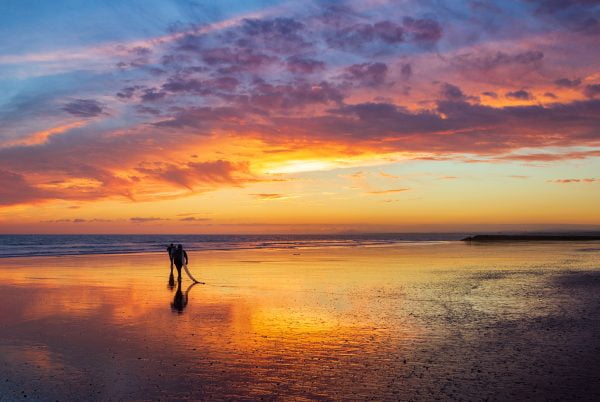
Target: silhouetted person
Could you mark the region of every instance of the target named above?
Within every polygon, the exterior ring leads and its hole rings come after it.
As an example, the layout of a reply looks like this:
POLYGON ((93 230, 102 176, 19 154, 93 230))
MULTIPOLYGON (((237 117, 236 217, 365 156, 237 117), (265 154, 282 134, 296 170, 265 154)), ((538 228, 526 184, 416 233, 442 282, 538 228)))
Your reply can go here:
POLYGON ((178 272, 178 279, 180 282, 181 278, 181 268, 182 268, 184 264, 188 264, 189 263, 188 256, 186 252, 183 248, 181 244, 179 244, 173 253, 173 262, 178 272))
POLYGON ((171 270, 172 272, 173 266, 173 254, 176 248, 172 242, 167 248, 167 250, 169 257, 171 270))

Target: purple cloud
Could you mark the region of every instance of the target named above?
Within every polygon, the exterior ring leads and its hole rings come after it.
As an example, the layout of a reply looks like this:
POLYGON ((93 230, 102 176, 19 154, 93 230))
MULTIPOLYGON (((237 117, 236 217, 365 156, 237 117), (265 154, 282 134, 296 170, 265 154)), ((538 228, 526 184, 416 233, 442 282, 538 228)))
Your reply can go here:
POLYGON ((345 70, 344 78, 359 86, 376 87, 382 85, 385 81, 388 68, 385 63, 363 63, 361 64, 355 64, 348 67, 345 70))
POLYGON ((395 44, 400 43, 404 41, 404 29, 400 26, 390 21, 381 21, 374 24, 373 27, 374 35, 382 41, 389 44, 395 44))
POLYGON ((143 223, 160 221, 165 220, 164 218, 152 217, 132 217, 128 220, 131 222, 136 223, 143 223))
POLYGON ((521 100, 529 100, 534 98, 532 94, 530 92, 523 90, 516 90, 518 91, 507 92, 506 95, 509 98, 521 100))
POLYGON ((120 89, 122 90, 116 94, 117 97, 124 100, 132 98, 138 90, 142 88, 141 86, 135 85, 136 86, 131 86, 120 89))
POLYGON ((302 32, 305 26, 303 23, 291 18, 280 17, 272 19, 245 19, 240 28, 232 31, 232 35, 237 38, 234 42, 236 46, 243 48, 250 48, 254 49, 259 48, 267 49, 271 52, 283 54, 288 54, 297 52, 301 50, 310 48, 311 46, 303 37, 302 32))
POLYGON ((535 105, 497 108, 463 102, 447 101, 438 102, 437 110, 411 112, 390 103, 366 103, 354 105, 345 105, 324 116, 299 119, 295 118, 282 118, 275 120, 280 132, 291 132, 296 139, 302 137, 333 141, 354 142, 354 144, 372 144, 378 149, 426 152, 498 153, 526 147, 567 146, 598 143, 597 132, 600 126, 600 99, 562 104, 558 103, 545 107, 535 105), (384 140, 391 136, 395 141, 384 140), (432 135, 436 133, 444 133, 444 135, 432 135))
POLYGON ((331 46, 347 50, 355 50, 360 49, 371 43, 378 41, 384 44, 398 44, 404 41, 404 29, 399 25, 390 21, 380 21, 374 24, 358 23, 343 28, 339 30, 334 31, 327 41, 331 46))
POLYGON ((288 84, 274 85, 264 82, 258 81, 248 94, 238 97, 238 101, 242 105, 268 110, 273 109, 295 109, 317 104, 340 103, 344 97, 338 88, 327 82, 323 81, 317 84, 312 84, 305 82, 300 82, 288 84))
POLYGON ((590 84, 585 86, 584 93, 588 98, 594 98, 599 95, 600 95, 600 84, 590 84))
POLYGON ((203 51, 201 54, 203 61, 209 65, 215 66, 224 66, 230 70, 228 71, 237 71, 252 70, 270 63, 276 60, 275 58, 259 52, 253 49, 245 48, 232 49, 227 47, 223 47, 219 48, 214 48, 203 51))
POLYGON ((155 88, 144 89, 142 96, 141 95, 141 100, 144 102, 151 102, 156 101, 162 99, 166 96, 166 92, 159 91, 155 88))
POLYGON ((0 205, 6 205, 17 204, 36 200, 42 198, 51 196, 50 192, 36 188, 28 183, 23 175, 4 170, 0 170, 0 205))
POLYGON ((554 81, 555 84, 560 87, 571 88, 577 87, 581 84, 581 80, 580 78, 572 79, 565 78, 561 78, 554 81))
POLYGON ((403 28, 412 38, 414 40, 418 42, 423 42, 436 43, 442 36, 442 26, 436 21, 428 18, 422 19, 416 19, 409 17, 405 17, 403 20, 403 28))
POLYGON ((266 36, 270 38, 276 37, 295 38, 297 37, 299 31, 304 28, 304 24, 291 18, 276 18, 274 19, 244 19, 242 27, 242 31, 246 34, 252 36, 266 36))
POLYGON ((193 78, 189 78, 178 76, 172 76, 162 87, 163 90, 171 92, 191 92, 206 95, 216 93, 220 91, 231 92, 235 90, 240 83, 238 79, 230 76, 222 76, 214 79, 200 80, 193 78))
POLYGON ((406 80, 410 79, 413 73, 413 72, 411 64, 407 63, 408 64, 403 64, 400 71, 401 71, 401 74, 402 78, 406 80))
POLYGON ((80 117, 94 117, 102 114, 103 110, 103 106, 98 102, 94 100, 88 99, 77 99, 71 102, 70 102, 63 107, 63 110, 73 115, 80 117))
POLYGON ((535 67, 539 65, 544 57, 544 53, 540 51, 532 51, 510 54, 504 52, 484 53, 468 53, 457 56, 453 59, 453 63, 463 69, 491 70, 499 67, 513 65, 525 65, 535 67))
POLYGON ((302 74, 311 74, 316 72, 325 70, 325 64, 324 62, 308 58, 304 58, 299 56, 292 56, 287 59, 287 69, 293 73, 302 74))
POLYGON ((446 99, 452 101, 461 101, 466 99, 466 97, 460 88, 454 85, 448 83, 444 83, 442 86, 441 91, 442 96, 446 99))

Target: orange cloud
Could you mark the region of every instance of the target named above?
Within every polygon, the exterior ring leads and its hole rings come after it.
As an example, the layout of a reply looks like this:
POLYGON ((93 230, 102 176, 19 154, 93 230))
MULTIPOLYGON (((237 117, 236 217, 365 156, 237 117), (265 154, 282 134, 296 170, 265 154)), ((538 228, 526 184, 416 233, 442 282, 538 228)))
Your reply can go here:
POLYGON ((365 194, 378 195, 394 193, 397 193, 406 191, 411 190, 408 188, 401 188, 397 189, 393 189, 374 191, 370 191, 365 194))
POLYGON ((250 194, 253 196, 259 199, 266 200, 280 200, 290 198, 287 196, 282 194, 272 193, 260 193, 256 194, 250 194))
POLYGON ((85 121, 77 121, 69 123, 36 132, 29 135, 23 138, 7 142, 0 145, 4 147, 9 147, 22 145, 29 146, 34 145, 41 144, 47 141, 51 137, 63 133, 67 132, 72 129, 84 126, 88 123, 85 121))

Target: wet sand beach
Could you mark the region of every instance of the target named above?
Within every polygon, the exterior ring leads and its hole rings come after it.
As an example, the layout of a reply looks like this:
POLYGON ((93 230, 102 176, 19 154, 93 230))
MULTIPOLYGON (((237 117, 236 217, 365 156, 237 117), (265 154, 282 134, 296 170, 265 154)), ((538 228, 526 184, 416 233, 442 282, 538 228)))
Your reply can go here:
POLYGON ((600 242, 474 244, 450 242, 434 244, 283 250, 200 251, 190 253, 190 270, 207 284, 195 286, 184 276, 178 301, 177 286, 169 287, 169 263, 166 254, 0 258, 0 400, 105 400, 264 399, 505 400, 599 400, 600 391, 600 242))

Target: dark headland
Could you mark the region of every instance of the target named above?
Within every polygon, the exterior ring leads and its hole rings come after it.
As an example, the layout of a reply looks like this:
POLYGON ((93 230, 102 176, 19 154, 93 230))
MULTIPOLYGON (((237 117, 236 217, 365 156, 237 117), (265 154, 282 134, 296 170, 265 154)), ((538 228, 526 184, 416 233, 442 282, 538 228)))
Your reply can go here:
POLYGON ((563 235, 542 235, 538 234, 524 235, 512 235, 509 234, 505 235, 478 235, 466 237, 461 241, 476 242, 496 242, 519 241, 600 241, 600 235, 571 235, 567 234, 563 235))

